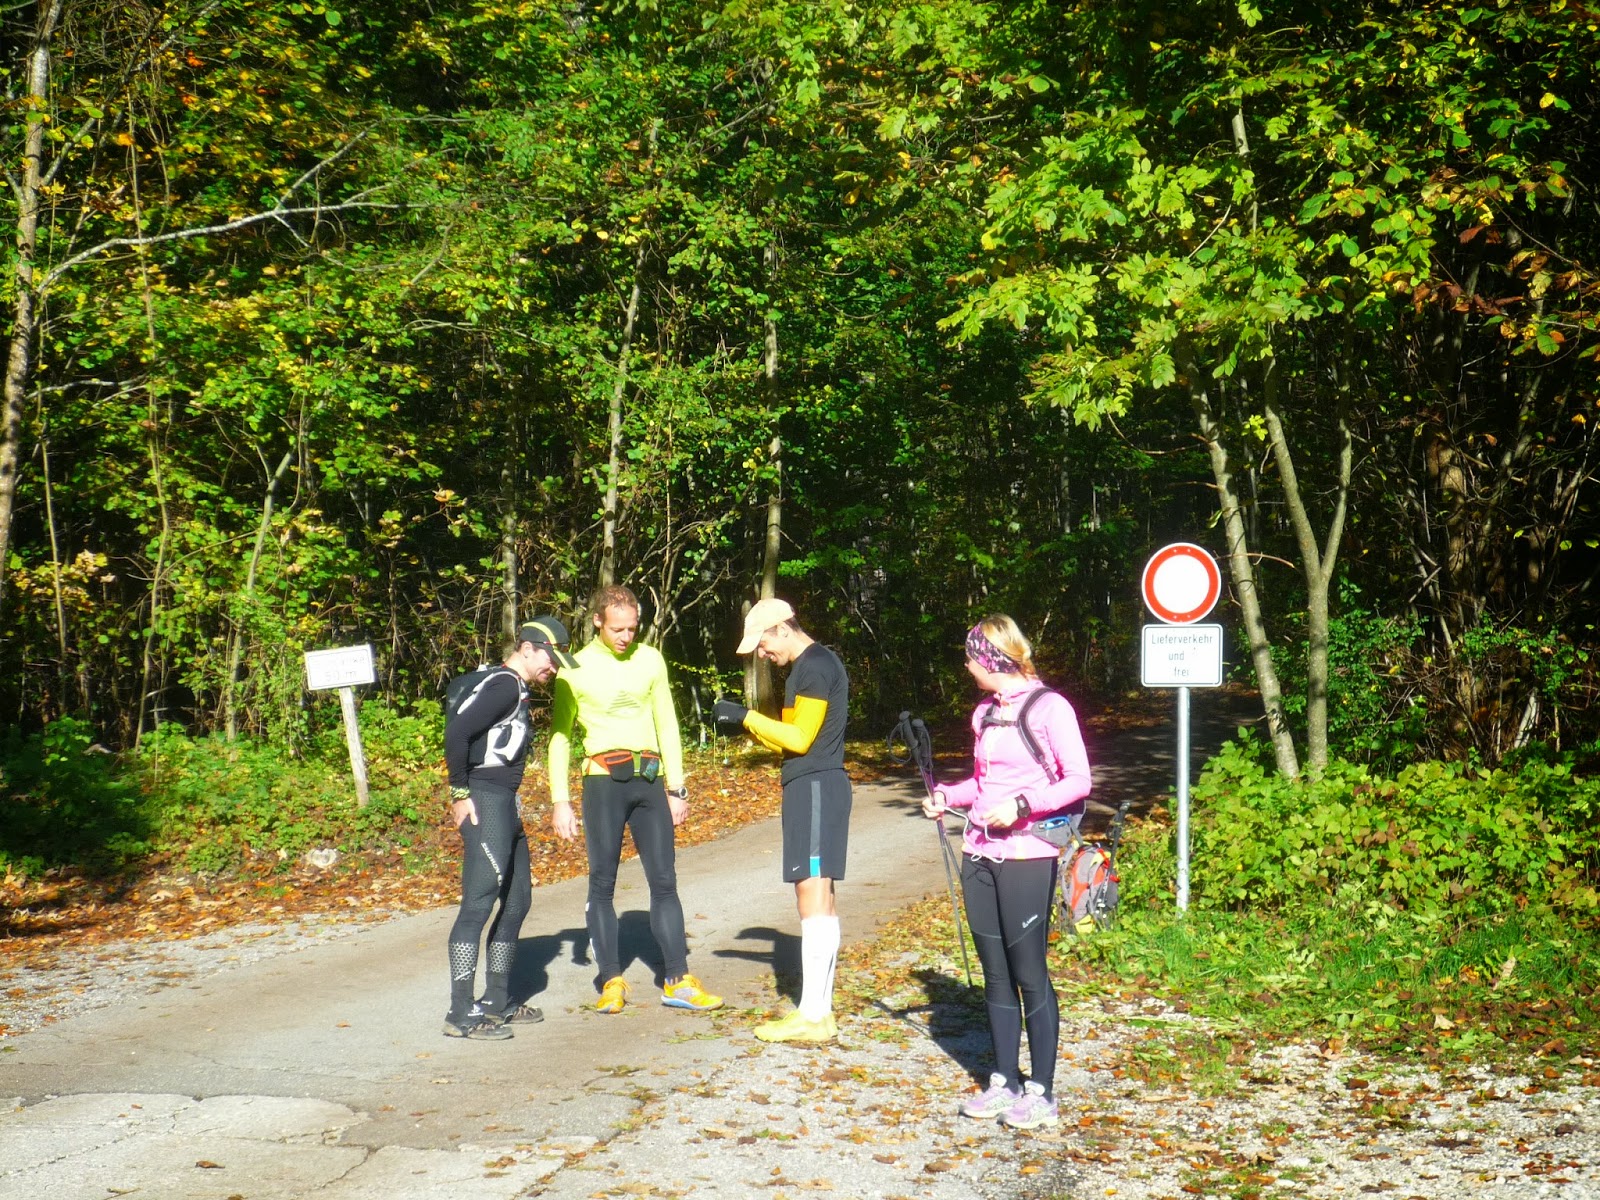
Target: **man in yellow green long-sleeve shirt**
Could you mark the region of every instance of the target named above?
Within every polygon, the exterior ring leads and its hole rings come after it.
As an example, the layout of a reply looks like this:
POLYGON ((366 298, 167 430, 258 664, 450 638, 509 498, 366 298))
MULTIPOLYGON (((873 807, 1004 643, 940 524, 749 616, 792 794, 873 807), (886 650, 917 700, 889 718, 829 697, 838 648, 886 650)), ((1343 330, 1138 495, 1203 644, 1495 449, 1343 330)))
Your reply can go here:
POLYGON ((701 1011, 720 1007, 722 999, 706 992, 688 971, 685 924, 675 876, 675 827, 685 820, 689 808, 680 737, 663 655, 638 641, 639 603, 634 593, 626 587, 604 587, 595 592, 590 607, 595 638, 575 655, 585 678, 555 686, 548 768, 553 801, 552 826, 558 836, 570 840, 578 834, 578 821, 568 793, 573 723, 583 726, 582 819, 589 869, 587 927, 602 986, 598 1012, 622 1012, 628 989, 621 968, 614 894, 625 826, 630 831, 650 889, 650 926, 663 958, 663 1005, 701 1011))

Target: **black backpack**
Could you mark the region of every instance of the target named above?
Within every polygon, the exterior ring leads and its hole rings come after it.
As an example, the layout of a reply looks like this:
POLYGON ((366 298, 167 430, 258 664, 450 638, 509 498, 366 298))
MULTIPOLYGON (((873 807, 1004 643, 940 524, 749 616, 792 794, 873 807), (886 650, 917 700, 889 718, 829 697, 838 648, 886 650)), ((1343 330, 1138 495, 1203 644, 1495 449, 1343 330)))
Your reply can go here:
POLYGON ((459 713, 462 707, 486 680, 501 672, 515 676, 515 672, 502 665, 480 664, 478 668, 455 677, 447 683, 444 706, 446 728, 447 732, 451 722, 459 713))

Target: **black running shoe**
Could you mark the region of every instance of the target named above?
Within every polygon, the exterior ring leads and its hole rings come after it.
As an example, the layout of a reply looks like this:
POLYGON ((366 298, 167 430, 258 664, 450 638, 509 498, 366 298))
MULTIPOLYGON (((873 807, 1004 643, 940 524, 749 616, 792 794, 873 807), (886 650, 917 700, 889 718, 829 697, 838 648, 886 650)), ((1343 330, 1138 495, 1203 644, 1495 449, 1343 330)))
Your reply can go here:
POLYGON ((475 1008, 464 1017, 459 1019, 446 1015, 442 1031, 447 1037, 481 1040, 507 1040, 515 1035, 506 1023, 481 1012, 475 1008))
POLYGON ((531 1024, 543 1022, 544 1016, 542 1009, 524 1003, 513 1005, 497 1018, 503 1022, 513 1024, 531 1024))

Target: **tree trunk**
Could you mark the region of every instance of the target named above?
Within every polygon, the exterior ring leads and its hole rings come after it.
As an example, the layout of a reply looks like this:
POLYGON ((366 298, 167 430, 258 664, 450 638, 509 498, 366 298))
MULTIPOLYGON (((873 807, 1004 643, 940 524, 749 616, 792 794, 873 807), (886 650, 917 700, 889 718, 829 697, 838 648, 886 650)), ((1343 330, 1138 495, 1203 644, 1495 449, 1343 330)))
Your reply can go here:
MULTIPOLYGON (((607 485, 604 499, 602 553, 598 582, 601 587, 609 587, 616 583, 616 533, 619 490, 623 403, 628 379, 629 361, 641 296, 641 284, 647 241, 641 233, 636 255, 629 300, 625 310, 617 370, 608 411, 608 442, 607 485)), ((647 137, 652 157, 656 149, 660 120, 653 120, 647 137)))
POLYGON ((51 61, 50 46, 60 22, 64 0, 45 0, 41 3, 31 52, 28 57, 23 170, 17 189, 16 261, 12 335, 6 366, 3 415, 0 419, 0 604, 3 592, 21 460, 22 415, 29 379, 37 316, 34 270, 40 209, 43 147, 49 103, 51 61))
MULTIPOLYGON (((296 446, 291 445, 268 480, 259 524, 242 596, 247 609, 253 601, 257 572, 274 511, 276 489, 294 459, 296 446)), ((238 730, 237 684, 246 632, 236 618, 231 636, 223 705, 227 741, 236 740, 238 730)))
MULTIPOLYGON (((150 618, 143 645, 140 692, 137 704, 134 738, 136 748, 141 742, 144 730, 145 706, 150 697, 152 675, 155 667, 153 649, 160 622, 161 598, 171 534, 171 523, 161 465, 159 445, 161 425, 154 395, 147 386, 147 449, 161 522, 161 533, 150 587, 149 604, 150 618)), ((156 329, 147 247, 140 246, 137 251, 140 267, 143 309, 151 363, 159 361, 160 347, 156 329)), ((138 235, 145 234, 138 160, 137 133, 131 109, 129 115, 129 169, 138 235)), ((152 711, 153 725, 161 724, 162 707, 158 702, 152 711)), ((163 662, 158 690, 164 690, 166 671, 163 662)))
POLYGON ((1297 777, 1301 771, 1293 738, 1283 706, 1282 687, 1274 668, 1242 511, 1236 493, 1233 470, 1209 393, 1203 387, 1191 355, 1181 351, 1180 360, 1198 427, 1211 463, 1227 545, 1225 556, 1243 618, 1250 654, 1265 713, 1278 771, 1286 777, 1297 777))
POLYGON ((516 543, 518 527, 515 470, 510 457, 502 471, 502 520, 500 554, 502 569, 501 585, 502 597, 501 627, 504 643, 512 645, 519 626, 519 576, 516 543))
POLYGON ((1328 757, 1329 599, 1333 570, 1342 535, 1353 457, 1353 442, 1347 417, 1347 399, 1341 387, 1339 410, 1340 451, 1335 509, 1328 526, 1325 543, 1320 550, 1298 481, 1295 465, 1278 408, 1277 359, 1266 359, 1264 377, 1264 414, 1273 455, 1277 467, 1293 534, 1302 560, 1302 572, 1306 582, 1308 642, 1306 715, 1307 719, 1306 744, 1308 766, 1314 773, 1325 769, 1328 757))
MULTIPOLYGON (((773 415, 774 432, 768 448, 772 479, 766 511, 765 532, 758 599, 772 598, 776 593, 781 547, 782 513, 782 440, 773 415)), ((770 664, 758 655, 750 655, 746 662, 745 703, 750 707, 768 713, 772 713, 774 692, 770 664)), ((776 313, 770 302, 764 321, 764 380, 769 402, 775 401, 778 363, 778 341, 776 313)), ((769 296, 773 293, 777 256, 776 246, 770 243, 763 251, 769 296)))
POLYGON ((171 534, 171 522, 157 442, 154 406, 152 402, 147 448, 161 525, 156 558, 150 583, 148 624, 144 634, 141 661, 141 678, 135 728, 135 748, 139 747, 146 729, 145 721, 146 705, 150 704, 151 729, 157 728, 162 722, 164 709, 158 698, 165 690, 167 673, 164 661, 158 669, 153 648, 161 626, 162 589, 164 585, 171 534), (151 704, 152 695, 157 697, 156 702, 151 704), (151 679, 157 676, 154 687, 151 679))
POLYGON ((616 375, 612 391, 608 415, 608 443, 607 484, 604 498, 602 555, 599 572, 599 585, 606 588, 616 583, 616 535, 622 431, 623 403, 628 377, 628 365, 641 296, 641 276, 645 253, 645 242, 640 240, 629 299, 625 312, 616 375))
POLYGON ((49 456, 49 441, 47 436, 41 436, 39 444, 43 477, 43 491, 51 554, 54 602, 57 626, 59 661, 58 673, 64 677, 67 669, 68 651, 65 613, 61 580, 61 566, 59 542, 55 518, 49 456))

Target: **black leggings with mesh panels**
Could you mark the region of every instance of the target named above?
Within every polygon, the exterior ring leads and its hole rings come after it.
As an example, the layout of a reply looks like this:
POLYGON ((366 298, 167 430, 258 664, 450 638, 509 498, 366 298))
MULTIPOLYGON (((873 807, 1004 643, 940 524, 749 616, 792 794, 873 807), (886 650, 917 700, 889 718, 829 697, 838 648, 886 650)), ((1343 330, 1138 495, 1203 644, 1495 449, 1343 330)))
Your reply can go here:
POLYGON ((477 963, 479 940, 488 924, 486 971, 501 980, 510 974, 521 926, 531 907, 531 873, 527 841, 513 790, 476 782, 470 788, 479 823, 464 822, 459 829, 463 842, 462 865, 462 903, 449 937, 449 949, 453 1010, 459 1009, 464 998, 469 1000, 477 963))

